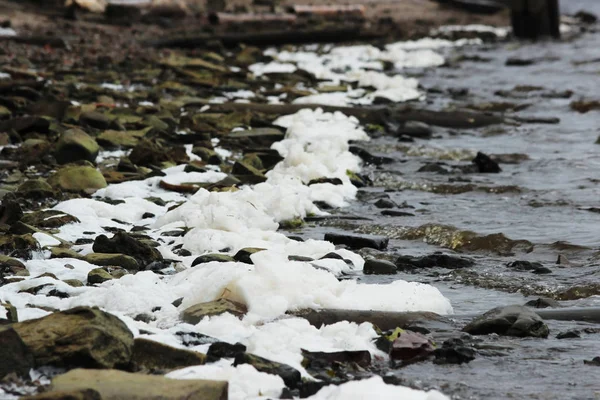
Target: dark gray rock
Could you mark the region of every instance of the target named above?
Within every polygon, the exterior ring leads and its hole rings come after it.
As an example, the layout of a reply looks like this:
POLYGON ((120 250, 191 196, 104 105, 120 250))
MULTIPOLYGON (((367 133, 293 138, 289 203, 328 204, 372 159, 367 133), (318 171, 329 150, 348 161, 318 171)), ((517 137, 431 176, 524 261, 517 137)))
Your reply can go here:
POLYGON ((391 262, 386 260, 369 259, 365 261, 363 269, 364 274, 371 275, 369 274, 382 275, 389 275, 396 274, 398 270, 395 264, 391 262))
POLYGON ((301 381, 301 375, 299 371, 288 365, 268 360, 264 358, 248 353, 243 353, 236 356, 233 365, 235 366, 243 364, 250 364, 258 371, 280 376, 288 388, 297 388, 301 381))
POLYGON ((463 328, 463 331, 473 335, 484 335, 494 333, 507 336, 524 337, 531 337, 546 338, 549 334, 549 328, 537 314, 527 307, 516 305, 512 306, 498 307, 491 310, 476 318, 463 328))
POLYGON ((381 198, 374 203, 374 206, 381 209, 385 209, 396 208, 397 204, 393 201, 391 199, 381 198))
POLYGON ((159 251, 148 244, 143 242, 124 232, 118 232, 110 239, 104 235, 99 235, 95 240, 93 246, 94 253, 124 254, 133 257, 143 266, 145 266, 155 261, 161 261, 163 258, 159 251))
POLYGON ((22 377, 27 377, 30 369, 35 367, 33 355, 16 331, 10 326, 2 326, 0 329, 0 380, 10 373, 14 373, 22 377))
POLYGON ((389 242, 389 237, 370 235, 342 234, 334 233, 326 233, 324 239, 325 240, 337 245, 345 245, 353 249, 358 249, 367 247, 379 250, 384 250, 387 246, 389 242))
POLYGON ((395 263, 400 271, 409 271, 417 269, 432 268, 436 267, 440 268, 453 269, 470 268, 476 263, 471 259, 462 257, 454 256, 436 252, 436 253, 422 257, 403 256, 399 256, 395 263))
POLYGON ((537 299, 528 301, 525 305, 526 306, 533 308, 559 308, 563 306, 557 301, 553 299, 544 297, 540 297, 537 299))
POLYGON ((422 122, 416 121, 408 121, 396 131, 396 136, 406 136, 414 138, 427 139, 431 138, 433 131, 431 127, 427 124, 422 122))

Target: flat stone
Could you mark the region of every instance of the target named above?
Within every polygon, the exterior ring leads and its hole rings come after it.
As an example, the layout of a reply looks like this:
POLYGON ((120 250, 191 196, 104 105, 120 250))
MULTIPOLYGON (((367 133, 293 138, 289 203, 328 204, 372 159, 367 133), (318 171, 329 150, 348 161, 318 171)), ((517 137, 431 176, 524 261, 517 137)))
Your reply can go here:
POLYGON ((131 358, 134 341, 132 334, 124 323, 118 318, 97 308, 83 307, 77 307, 69 310, 53 313, 45 317, 14 324, 13 328, 33 354, 36 366, 51 365, 70 368, 84 367, 95 368, 112 368, 126 365, 131 358))
POLYGON ((228 396, 228 383, 224 381, 194 380, 183 380, 171 379, 159 376, 128 373, 116 370, 106 370, 76 369, 53 378, 51 387, 52 391, 72 391, 90 389, 97 391, 103 400, 226 400, 228 396))
POLYGON ((98 253, 91 253, 83 257, 83 259, 91 264, 102 266, 118 266, 123 268, 127 270, 136 271, 140 270, 140 266, 135 258, 122 254, 98 253))
POLYGON ((468 258, 455 256, 436 252, 436 253, 421 257, 403 256, 398 257, 395 264, 402 271, 408 271, 418 269, 432 268, 436 267, 438 268, 455 269, 468 268, 474 266, 474 261, 468 258))
POLYGON ((197 304, 186 309, 182 312, 181 317, 184 322, 194 325, 201 321, 205 317, 219 315, 227 312, 241 318, 247 313, 247 307, 243 304, 226 299, 220 299, 215 301, 197 304))
POLYGON ((132 360, 131 361, 135 370, 141 370, 155 372, 159 371, 162 372, 197 365, 201 365, 205 363, 206 356, 198 352, 175 348, 158 342, 141 338, 136 338, 134 343, 132 360))
POLYGON ((336 245, 345 245, 352 249, 369 248, 373 248, 379 250, 384 250, 387 246, 389 242, 389 237, 370 235, 342 234, 336 233, 326 233, 324 239, 336 245))
POLYGON ((524 337, 533 337, 546 338, 549 333, 549 328, 537 314, 528 308, 520 305, 515 305, 504 307, 497 307, 472 320, 468 325, 463 328, 464 331, 473 335, 484 335, 494 333, 507 336, 524 337))

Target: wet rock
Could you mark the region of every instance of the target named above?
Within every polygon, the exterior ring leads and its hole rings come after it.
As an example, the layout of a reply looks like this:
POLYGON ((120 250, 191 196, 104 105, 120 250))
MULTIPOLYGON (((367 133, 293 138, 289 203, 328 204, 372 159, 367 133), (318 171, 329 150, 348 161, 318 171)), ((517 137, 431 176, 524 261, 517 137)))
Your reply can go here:
POLYGON ((205 317, 219 315, 227 312, 233 315, 242 318, 247 312, 247 307, 243 304, 226 299, 219 299, 215 301, 197 304, 186 309, 181 314, 181 319, 185 322, 194 325, 201 321, 205 317))
POLYGON ((88 272, 87 279, 87 281, 89 285, 100 284, 109 280, 115 279, 114 278, 109 272, 102 268, 95 268, 88 272))
POLYGON ((302 350, 303 360, 302 365, 308 369, 320 369, 328 367, 336 363, 353 363, 361 367, 366 368, 371 365, 371 356, 370 352, 366 350, 350 351, 320 352, 314 352, 302 350))
POLYGON ((118 254, 130 256, 137 260, 141 268, 155 261, 162 261, 163 257, 158 250, 148 244, 141 241, 124 232, 118 232, 110 239, 104 235, 99 235, 95 240, 92 248, 94 252, 99 253, 118 254))
POLYGON ((79 119, 80 124, 94 128, 99 129, 109 129, 112 125, 114 119, 106 115, 96 111, 88 111, 80 114, 79 119))
POLYGON ((448 174, 452 171, 447 167, 447 164, 438 162, 433 162, 435 163, 427 163, 418 169, 417 172, 423 172, 441 174, 448 174))
POLYGON ((336 233, 326 233, 324 237, 324 241, 328 241, 336 245, 345 245, 352 249, 369 248, 373 248, 379 250, 384 250, 387 246, 389 242, 389 237, 370 235, 342 234, 336 233))
POLYGON ((90 253, 83 257, 84 260, 91 264, 102 266, 118 266, 130 271, 138 271, 140 267, 139 263, 133 257, 122 254, 98 253, 90 253))
POLYGON ((91 166, 81 165, 66 165, 57 170, 53 175, 48 178, 48 182, 52 187, 60 189, 64 191, 75 192, 93 191, 106 187, 107 183, 101 172, 91 166))
POLYGON ((365 149, 357 146, 351 145, 348 150, 353 154, 354 154, 361 158, 366 164, 379 165, 395 162, 393 158, 382 156, 375 156, 365 149))
POLYGON ((476 351, 472 347, 467 345, 462 339, 454 338, 445 341, 440 348, 435 349, 433 353, 435 357, 434 364, 460 364, 467 363, 475 359, 476 355, 476 351))
POLYGON ((407 121, 404 125, 398 128, 396 135, 400 137, 403 136, 407 136, 413 138, 428 139, 432 137, 433 131, 431 127, 427 124, 422 122, 416 121, 407 121))
POLYGON ((170 370, 188 367, 188 366, 201 365, 205 363, 206 356, 198 352, 175 348, 158 342, 141 338, 136 338, 134 342, 133 353, 131 362, 135 371, 165 372, 170 370))
POLYGON ((39 244, 35 238, 31 234, 13 235, 4 234, 0 236, 0 253, 6 254, 10 254, 15 257, 25 259, 30 259, 33 251, 39 250, 39 244))
POLYGON ((456 269, 468 268, 476 265, 472 259, 449 255, 437 252, 430 255, 421 257, 403 256, 399 256, 395 263, 400 271, 409 271, 417 269, 430 268, 439 267, 437 268, 456 269))
POLYGON ((192 263, 192 267, 193 267, 200 264, 211 262, 235 262, 236 260, 232 257, 228 255, 224 254, 206 254, 196 258, 192 263))
POLYGON ((162 376, 136 374, 113 370, 107 370, 75 369, 52 379, 51 391, 72 391, 90 389, 97 391, 103 400, 118 400, 122 399, 135 400, 219 400, 226 399, 228 395, 228 383, 224 381, 194 380, 185 380, 169 379, 162 376))
POLYGON ((292 388, 292 389, 297 387, 301 381, 301 375, 299 371, 285 364, 278 363, 249 353, 237 354, 233 366, 244 364, 251 364, 257 371, 280 376, 283 380, 287 387, 292 388))
POLYGON ((600 355, 599 357, 595 357, 591 360, 584 360, 584 364, 587 365, 596 366, 600 366, 600 355))
POLYGON ((104 131, 97 136, 96 141, 105 148, 134 148, 144 136, 151 130, 147 128, 142 130, 130 130, 126 131, 108 130, 104 131))
POLYGON ((26 396, 21 398, 21 400, 102 400, 101 396, 97 391, 90 389, 82 389, 84 390, 65 391, 61 391, 43 392, 39 394, 32 396, 26 396))
POLYGON ((579 101, 573 101, 570 105, 571 109, 580 113, 586 113, 590 111, 596 110, 600 110, 600 101, 596 100, 581 100, 579 101))
POLYGON ((593 24, 597 22, 598 21, 598 17, 594 14, 593 13, 582 10, 577 12, 574 16, 575 18, 579 19, 582 23, 589 24, 593 24))
POLYGON ((240 343, 232 344, 225 342, 218 342, 211 344, 207 353, 207 361, 212 362, 216 361, 222 358, 234 358, 241 354, 246 353, 246 346, 240 343))
POLYGON ((94 139, 81 129, 75 128, 66 131, 60 136, 55 146, 54 157, 59 164, 66 164, 81 160, 86 160, 92 162, 94 162, 99 152, 99 146, 94 139))
POLYGON ((227 136, 223 137, 223 141, 227 143, 233 143, 240 147, 253 146, 259 146, 269 148, 273 143, 278 142, 284 139, 285 135, 284 131, 277 128, 266 127, 264 128, 254 128, 256 129, 238 131, 229 133, 227 136))
POLYGON ((511 262, 507 264, 508 268, 519 271, 530 271, 537 274, 542 274, 553 273, 549 268, 545 267, 539 262, 535 262, 523 261, 519 260, 517 261, 511 262))
POLYGON ((245 163, 240 161, 236 161, 232 168, 231 173, 238 179, 243 183, 248 184, 255 184, 260 183, 266 181, 266 176, 262 172, 251 166, 245 163))
POLYGON ((534 308, 559 308, 563 306, 557 301, 553 299, 544 297, 540 297, 537 299, 528 301, 525 305, 526 306, 534 308))
POLYGON ((559 339, 568 339, 581 338, 581 332, 578 330, 568 330, 570 331, 561 332, 557 334, 556 338, 559 339))
POLYGON ((367 259, 365 262, 363 269, 363 273, 369 275, 373 274, 378 275, 389 275, 396 274, 398 270, 395 264, 387 260, 367 259))
POLYGON ((511 57, 506 60, 505 65, 508 66, 528 66, 532 65, 536 63, 541 60, 530 58, 525 58, 511 57))
POLYGON ((51 365, 70 368, 78 367, 99 368, 112 368, 126 365, 131 358, 133 345, 133 336, 124 323, 118 318, 96 308, 84 307, 78 307, 68 310, 54 313, 42 318, 27 321, 12 325, 14 329, 34 355, 36 366, 51 365))
POLYGON ((473 335, 484 335, 494 333, 507 336, 547 338, 549 331, 548 327, 538 315, 529 309, 523 306, 514 305, 505 307, 498 307, 491 310, 476 318, 463 328, 463 331, 473 335))
POLYGON ((238 251, 233 257, 235 261, 241 262, 249 264, 253 264, 251 257, 254 254, 264 250, 266 250, 262 248, 243 248, 238 251))
POLYGON ((44 179, 39 178, 37 179, 31 179, 24 182, 18 187, 16 193, 22 197, 34 199, 43 199, 49 197, 54 196, 55 192, 51 185, 47 183, 44 179))
POLYGON ((29 376, 29 370, 35 367, 33 354, 25 344, 17 332, 10 326, 0 326, 0 380, 9 374, 14 373, 21 377, 25 377, 29 376))
POLYGON ((390 199, 383 198, 378 200, 373 204, 378 208, 383 209, 397 208, 397 205, 395 202, 390 199))
POLYGON ((425 358, 431 354, 435 348, 433 342, 423 335, 419 333, 407 330, 396 328, 395 330, 385 333, 376 340, 375 345, 381 350, 389 354, 392 360, 401 361, 408 361, 425 358))
POLYGON ((10 193, 3 197, 0 206, 0 228, 2 225, 9 226, 13 224, 21 219, 23 215, 23 211, 19 203, 14 194, 10 193))
POLYGON ((78 252, 72 249, 57 247, 51 247, 50 250, 51 255, 50 258, 66 258, 83 259, 83 256, 78 253, 78 252))
POLYGON ((396 210, 384 210, 380 212, 382 213, 381 214, 385 216, 398 217, 404 217, 415 216, 415 214, 407 212, 396 210))
POLYGON ((476 156, 471 162, 476 166, 479 173, 498 173, 502 171, 497 162, 493 160, 487 155, 483 153, 478 152, 476 156))
POLYGON ((316 184, 324 184, 326 183, 334 185, 342 185, 343 183, 341 179, 339 178, 316 178, 318 179, 313 179, 308 182, 307 186, 310 186, 316 184))

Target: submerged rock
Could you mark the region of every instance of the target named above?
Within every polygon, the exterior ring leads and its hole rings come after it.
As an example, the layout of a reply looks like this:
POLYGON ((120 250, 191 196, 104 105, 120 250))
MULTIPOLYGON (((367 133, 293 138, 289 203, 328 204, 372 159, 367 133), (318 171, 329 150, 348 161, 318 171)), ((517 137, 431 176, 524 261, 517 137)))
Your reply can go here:
POLYGON ((526 306, 534 308, 559 308, 563 306, 557 301, 553 299, 544 297, 540 297, 537 299, 528 301, 525 305, 526 306))
POLYGON ((153 372, 161 372, 197 365, 201 365, 205 363, 206 356, 198 352, 175 348, 158 342, 141 338, 136 338, 134 342, 133 353, 131 361, 133 369, 137 371, 141 370, 153 372))
POLYGON ((484 335, 492 333, 508 336, 546 338, 549 334, 549 328, 537 314, 526 307, 517 305, 503 307, 497 307, 472 320, 468 325, 463 328, 463 331, 475 335, 484 335))
POLYGON ((518 261, 511 262, 507 264, 508 268, 520 271, 530 271, 537 274, 542 274, 553 273, 549 268, 543 266, 541 263, 537 262, 522 261, 518 260, 518 261))
POLYGON ((370 235, 342 234, 336 233, 326 233, 324 237, 324 241, 328 241, 336 245, 345 245, 352 249, 369 248, 373 248, 379 250, 384 250, 387 246, 389 242, 389 237, 370 235))
POLYGON ((449 255, 436 252, 430 255, 421 257, 399 256, 395 263, 399 270, 404 271, 408 271, 418 269, 440 267, 438 268, 455 269, 459 269, 472 267, 475 263, 472 259, 449 255))
POLYGON ((484 153, 478 152, 476 156, 471 162, 477 167, 478 172, 483 173, 498 173, 502 171, 497 162, 484 153))
POLYGON ((162 376, 156 376, 130 373, 114 370, 99 370, 75 369, 52 379, 51 392, 56 391, 75 391, 91 389, 99 393, 103 400, 119 400, 123 399, 136 400, 221 400, 228 398, 228 381, 193 380, 185 380, 169 379, 162 376))
POLYGON ((241 318, 247 313, 247 307, 243 304, 226 299, 219 299, 215 301, 197 304, 186 309, 182 312, 181 317, 184 322, 194 325, 201 321, 205 317, 219 315, 227 312, 241 318))
POLYGON ((440 348, 435 349, 434 352, 435 359, 434 363, 439 364, 460 364, 467 363, 475 359, 476 355, 476 351, 465 343, 462 339, 454 338, 445 341, 440 348))
POLYGON ((118 318, 96 308, 84 307, 78 307, 66 311, 56 312, 45 317, 14 324, 14 329, 34 356, 36 366, 51 365, 61 367, 113 368, 125 366, 131 358, 134 341, 132 334, 124 323, 118 318))
POLYGON ((427 124, 422 122, 416 121, 406 121, 403 126, 400 126, 396 132, 396 136, 400 137, 405 136, 411 137, 413 138, 428 139, 432 137, 433 129, 427 124))

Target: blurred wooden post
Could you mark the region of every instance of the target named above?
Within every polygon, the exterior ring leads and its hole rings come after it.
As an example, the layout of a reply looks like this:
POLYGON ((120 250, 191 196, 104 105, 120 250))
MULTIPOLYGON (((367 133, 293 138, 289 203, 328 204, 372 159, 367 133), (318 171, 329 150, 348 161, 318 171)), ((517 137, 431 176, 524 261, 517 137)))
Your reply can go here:
POLYGON ((514 34, 517 38, 526 39, 535 39, 546 36, 560 38, 560 19, 559 0, 512 0, 511 9, 511 20, 514 34))

